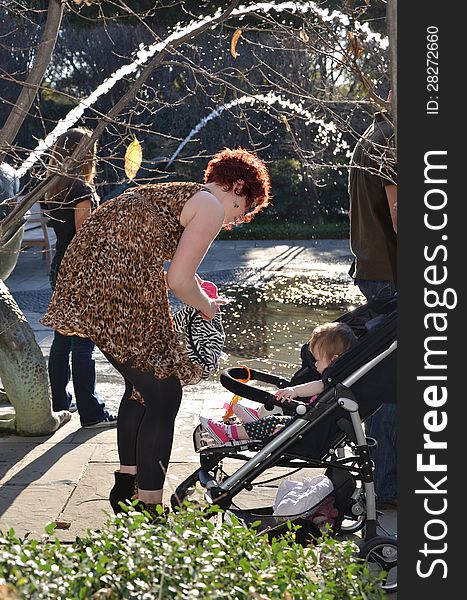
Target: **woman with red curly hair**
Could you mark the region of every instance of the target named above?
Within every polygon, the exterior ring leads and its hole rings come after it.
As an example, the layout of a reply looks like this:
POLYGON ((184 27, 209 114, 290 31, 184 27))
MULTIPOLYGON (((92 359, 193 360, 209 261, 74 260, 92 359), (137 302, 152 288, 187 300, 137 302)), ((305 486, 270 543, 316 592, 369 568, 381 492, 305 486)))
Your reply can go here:
POLYGON ((69 246, 63 259, 50 305, 42 322, 65 335, 76 335, 92 339, 125 380, 125 392, 118 412, 117 437, 120 464, 109 499, 114 512, 120 511, 120 503, 137 496, 140 507, 153 511, 155 506, 162 503, 164 482, 172 446, 175 419, 181 403, 183 385, 199 382, 203 368, 191 362, 177 338, 168 302, 167 287, 183 302, 196 309, 207 319, 214 319, 222 301, 208 296, 201 286, 196 272, 203 258, 222 227, 229 228, 234 224, 249 221, 269 203, 270 182, 266 166, 257 156, 243 149, 225 149, 214 156, 205 170, 205 183, 161 183, 134 187, 96 209, 78 231, 69 246), (171 261, 166 276, 163 267, 166 260, 171 261))

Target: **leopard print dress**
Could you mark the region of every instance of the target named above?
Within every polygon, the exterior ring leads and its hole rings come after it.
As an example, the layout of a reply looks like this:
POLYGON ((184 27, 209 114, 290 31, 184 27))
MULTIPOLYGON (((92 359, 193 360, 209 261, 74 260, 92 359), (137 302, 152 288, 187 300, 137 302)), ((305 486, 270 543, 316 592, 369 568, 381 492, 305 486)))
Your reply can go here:
POLYGON ((168 291, 164 274, 164 261, 172 259, 183 231, 179 221, 180 214, 187 200, 204 187, 199 183, 161 183, 133 188, 100 206, 81 227, 69 245, 60 267, 55 289, 47 312, 40 322, 66 335, 74 335, 90 338, 101 349, 122 363, 132 358, 134 368, 143 371, 151 371, 158 380, 175 375, 184 385, 196 383, 202 378, 202 367, 190 361, 183 346, 176 335, 168 300, 168 291))

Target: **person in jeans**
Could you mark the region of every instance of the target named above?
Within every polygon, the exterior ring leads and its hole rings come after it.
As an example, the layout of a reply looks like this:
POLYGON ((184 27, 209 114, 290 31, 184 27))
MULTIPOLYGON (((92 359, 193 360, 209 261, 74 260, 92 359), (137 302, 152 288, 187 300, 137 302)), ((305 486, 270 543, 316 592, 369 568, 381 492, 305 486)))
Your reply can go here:
MULTIPOLYGON (((93 353, 95 345, 90 339, 79 336, 66 336, 55 330, 50 352, 48 366, 53 408, 56 411, 71 409, 72 396, 66 389, 71 377, 81 425, 87 428, 116 426, 117 418, 106 410, 104 402, 98 396, 95 389, 96 377, 93 353)), ((98 204, 98 198, 93 184, 96 164, 96 148, 95 146, 79 165, 67 165, 65 174, 47 194, 45 199, 46 213, 56 234, 56 244, 50 272, 50 283, 54 290, 60 265, 70 242, 83 223, 98 204)), ((58 138, 52 149, 48 165, 49 173, 60 173, 64 171, 66 158, 71 156, 76 147, 83 137, 90 137, 91 132, 83 128, 75 128, 67 131, 58 138)))
POLYGON ((172 447, 175 422, 182 398, 182 385, 199 383, 204 370, 202 365, 191 361, 186 349, 177 336, 168 300, 168 287, 184 303, 196 309, 208 320, 214 319, 223 301, 209 296, 202 288, 196 273, 203 258, 222 227, 231 228, 232 224, 249 221, 269 203, 270 182, 266 165, 255 155, 241 148, 222 150, 209 161, 204 176, 204 183, 172 182, 135 186, 97 208, 80 229, 68 248, 58 276, 55 293, 42 322, 66 334, 78 334, 90 337, 124 378, 126 387, 119 409, 117 435, 120 468, 115 473, 115 484, 110 492, 109 501, 115 513, 136 494, 137 506, 155 515, 163 497, 163 489, 172 447), (165 261, 170 261, 167 273, 163 272, 165 261))
MULTIPOLYGON (((394 147, 394 129, 387 111, 374 114, 374 120, 356 145, 352 155, 349 174, 350 218, 350 244, 354 259, 351 272, 355 282, 367 301, 392 299, 397 293, 397 183, 394 147)), ((375 466, 375 487, 378 508, 397 507, 397 415, 396 404, 384 404, 370 420, 369 435, 377 440, 378 446, 372 449, 372 456, 375 466)))

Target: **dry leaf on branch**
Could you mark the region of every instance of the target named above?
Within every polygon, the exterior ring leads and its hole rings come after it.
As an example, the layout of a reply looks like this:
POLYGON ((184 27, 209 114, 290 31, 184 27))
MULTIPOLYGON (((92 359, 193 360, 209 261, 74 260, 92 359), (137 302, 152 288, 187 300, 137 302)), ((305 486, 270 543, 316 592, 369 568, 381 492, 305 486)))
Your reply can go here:
POLYGON ((94 0, 73 0, 75 4, 80 5, 83 3, 87 6, 91 6, 92 5, 94 0))
POLYGON ((349 31, 347 34, 348 42, 349 42, 348 47, 350 51, 353 55, 355 59, 358 59, 363 52, 364 48, 358 35, 354 33, 349 31))
POLYGON ((291 128, 287 118, 286 115, 282 114, 281 115, 281 119, 283 122, 285 126, 287 131, 290 133, 291 133, 291 128))
POLYGON ((126 175, 131 181, 136 175, 141 166, 142 160, 142 148, 140 142, 135 138, 128 147, 125 154, 124 165, 126 175))
POLYGON ((237 57, 237 50, 236 52, 237 44, 239 39, 242 34, 242 30, 241 29, 237 29, 234 33, 231 40, 231 53, 234 59, 238 58, 237 57))
POLYGON ((299 36, 301 40, 305 43, 306 43, 309 41, 309 37, 306 31, 304 28, 300 29, 299 36))

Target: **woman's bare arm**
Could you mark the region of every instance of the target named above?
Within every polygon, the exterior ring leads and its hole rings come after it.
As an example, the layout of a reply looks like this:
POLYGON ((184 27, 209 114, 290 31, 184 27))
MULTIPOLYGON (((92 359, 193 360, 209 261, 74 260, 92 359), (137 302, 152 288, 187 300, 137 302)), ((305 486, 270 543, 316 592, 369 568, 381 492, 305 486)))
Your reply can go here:
POLYGON ((90 215, 91 213, 91 200, 83 200, 75 205, 74 212, 74 216, 75 228, 76 232, 90 215))
POLYGON ((221 229, 225 216, 225 212, 220 202, 211 193, 202 191, 189 199, 181 214, 180 222, 185 228, 167 273, 167 284, 177 297, 185 303, 199 310, 208 318, 213 318, 217 310, 217 302, 209 298, 201 289, 196 278, 196 272, 207 251, 221 229))

